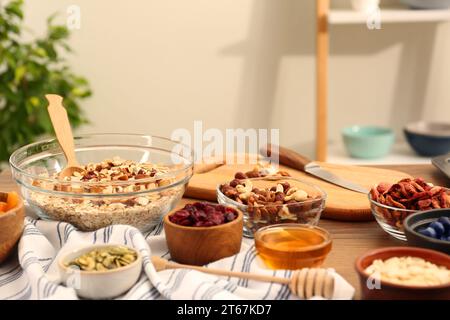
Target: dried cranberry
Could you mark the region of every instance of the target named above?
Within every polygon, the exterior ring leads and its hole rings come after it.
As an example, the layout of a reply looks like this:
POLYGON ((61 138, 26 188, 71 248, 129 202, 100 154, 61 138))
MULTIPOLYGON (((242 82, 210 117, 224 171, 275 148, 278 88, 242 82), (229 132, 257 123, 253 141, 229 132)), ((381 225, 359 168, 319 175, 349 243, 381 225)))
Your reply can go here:
MULTIPOLYGON (((178 211, 169 217, 169 220, 174 223, 179 224, 181 224, 182 221, 189 220, 190 214, 187 210, 180 210, 178 211)), ((183 225, 185 225, 184 223, 183 225)))
POLYGON ((206 206, 206 203, 202 202, 196 202, 195 204, 194 202, 194 207, 198 210, 205 210, 206 206))
POLYGON ((235 209, 221 205, 213 204, 205 202, 199 202, 192 204, 188 204, 182 209, 176 212, 169 217, 170 221, 176 224, 185 226, 204 227, 219 225, 235 220, 238 215, 235 209))
POLYGON ((231 213, 226 213, 225 218, 226 216, 226 221, 228 222, 233 221, 236 217, 234 213, 230 212, 231 213))
POLYGON ((178 221, 177 224, 184 226, 192 226, 192 221, 190 219, 186 219, 184 220, 178 221))
POLYGON ((205 227, 214 226, 214 223, 209 221, 204 221, 206 222, 201 222, 201 225, 199 226, 205 227))
POLYGON ((219 213, 220 212, 215 212, 215 213, 208 215, 208 220, 216 225, 218 225, 223 224, 225 219, 224 218, 223 214, 219 213))
POLYGON ((187 204, 184 208, 184 210, 189 211, 187 212, 192 213, 196 211, 196 208, 191 204, 187 204))

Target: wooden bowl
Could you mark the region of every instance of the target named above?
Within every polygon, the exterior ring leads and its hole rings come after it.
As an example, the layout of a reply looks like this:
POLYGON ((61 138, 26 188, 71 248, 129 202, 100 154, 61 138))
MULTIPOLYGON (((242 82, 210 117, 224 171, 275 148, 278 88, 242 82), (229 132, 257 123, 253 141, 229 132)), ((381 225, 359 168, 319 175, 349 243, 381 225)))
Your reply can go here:
POLYGON ((232 221, 221 225, 208 227, 191 227, 178 225, 170 221, 169 218, 175 211, 169 214, 164 217, 164 228, 166 239, 170 254, 172 259, 179 263, 194 265, 204 265, 232 255, 237 254, 240 250, 243 232, 243 213, 239 210, 234 208, 238 213, 238 217, 232 221))
POLYGON ((0 265, 7 258, 15 246, 21 235, 23 230, 25 213, 24 212, 24 206, 22 200, 19 200, 19 204, 12 209, 4 213, 0 213, 0 265))
POLYGON ((365 299, 390 300, 450 300, 450 283, 442 285, 430 286, 413 286, 396 284, 384 281, 380 281, 380 288, 373 287, 371 290, 368 284, 372 284, 372 280, 368 282, 368 274, 364 271, 376 259, 386 260, 392 257, 398 257, 407 256, 418 257, 430 262, 439 266, 443 266, 450 270, 450 256, 433 250, 411 247, 388 247, 384 248, 372 250, 357 259, 355 267, 359 275, 361 288, 362 298, 365 299))

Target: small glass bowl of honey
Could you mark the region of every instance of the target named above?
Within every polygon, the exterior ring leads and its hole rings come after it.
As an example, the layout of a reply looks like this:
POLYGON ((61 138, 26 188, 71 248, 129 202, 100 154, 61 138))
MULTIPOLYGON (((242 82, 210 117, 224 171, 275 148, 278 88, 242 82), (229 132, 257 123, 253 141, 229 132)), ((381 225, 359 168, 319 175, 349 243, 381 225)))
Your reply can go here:
POLYGON ((332 241, 329 233, 325 229, 315 226, 288 223, 290 224, 280 224, 264 227, 260 229, 254 234, 256 250, 261 258, 270 269, 286 269, 295 270, 295 269, 320 267, 323 263, 332 246, 332 241))

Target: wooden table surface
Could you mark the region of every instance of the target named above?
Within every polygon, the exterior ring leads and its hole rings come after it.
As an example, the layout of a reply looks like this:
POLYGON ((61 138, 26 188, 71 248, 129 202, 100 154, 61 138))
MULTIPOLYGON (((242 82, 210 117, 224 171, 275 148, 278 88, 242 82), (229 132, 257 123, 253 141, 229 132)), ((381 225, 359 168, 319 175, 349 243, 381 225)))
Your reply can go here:
MULTIPOLYGON (((371 222, 343 222, 327 220, 322 219, 318 225, 326 229, 332 234, 333 240, 333 247, 325 263, 324 267, 332 267, 356 288, 356 293, 355 297, 357 300, 360 296, 359 284, 357 275, 354 269, 354 262, 357 257, 369 250, 381 247, 390 246, 401 246, 407 244, 402 241, 394 239, 382 230, 375 221, 371 222)), ((378 166, 380 167, 402 171, 416 177, 422 177, 426 180, 435 184, 449 187, 450 180, 431 165, 392 165, 390 166, 378 166)), ((0 174, 0 191, 9 191, 17 188, 13 182, 8 171, 6 171, 0 174)), ((187 201, 186 198, 183 202, 187 201)))

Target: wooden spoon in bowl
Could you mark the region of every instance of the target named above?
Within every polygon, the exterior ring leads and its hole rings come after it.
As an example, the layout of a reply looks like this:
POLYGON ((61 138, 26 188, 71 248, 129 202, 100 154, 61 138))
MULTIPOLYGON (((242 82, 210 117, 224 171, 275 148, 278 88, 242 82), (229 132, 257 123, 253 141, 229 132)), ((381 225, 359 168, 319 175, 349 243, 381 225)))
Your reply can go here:
POLYGON ((58 178, 61 179, 72 176, 74 172, 78 172, 83 175, 86 171, 81 167, 76 158, 75 153, 74 142, 72 132, 66 110, 62 104, 63 99, 61 96, 54 94, 47 94, 45 96, 49 103, 48 110, 53 127, 58 141, 62 149, 67 161, 66 167, 58 173, 58 178))

